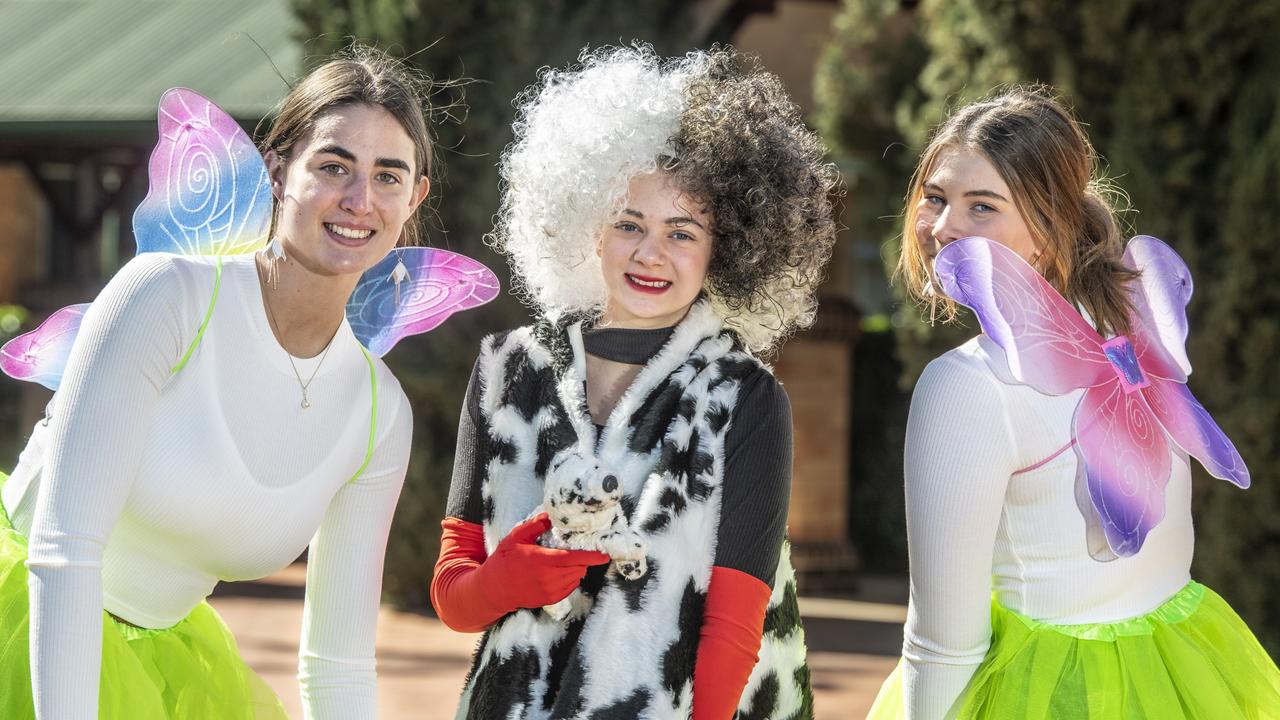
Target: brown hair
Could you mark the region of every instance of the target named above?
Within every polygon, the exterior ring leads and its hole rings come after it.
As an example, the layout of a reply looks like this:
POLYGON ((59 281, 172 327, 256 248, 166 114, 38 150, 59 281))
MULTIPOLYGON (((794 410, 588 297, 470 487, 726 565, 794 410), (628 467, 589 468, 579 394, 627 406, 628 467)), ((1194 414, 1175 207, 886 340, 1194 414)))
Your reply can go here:
POLYGON ((1085 311, 1103 335, 1129 331, 1131 306, 1124 286, 1138 275, 1122 263, 1123 243, 1118 222, 1108 198, 1123 195, 1098 176, 1097 155, 1079 124, 1046 86, 1018 87, 962 107, 940 126, 918 163, 907 192, 904 213, 904 229, 896 274, 906 279, 908 292, 946 321, 955 319, 957 304, 940 293, 925 291, 932 281, 931 268, 914 237, 924 181, 930 176, 944 150, 960 149, 979 153, 992 164, 1011 190, 1014 204, 1023 218, 1039 251, 1036 267, 1067 300, 1085 311))
MULTIPOLYGON (((295 85, 281 103, 260 146, 261 152, 274 151, 287 162, 296 144, 310 133, 318 119, 330 112, 347 106, 365 104, 383 108, 399 122, 415 145, 415 180, 431 176, 433 161, 433 142, 424 115, 424 87, 430 86, 404 63, 377 49, 356 44, 314 69, 295 85)), ((412 218, 403 228, 406 244, 419 245, 420 227, 412 218)), ((276 218, 273 213, 270 236, 275 236, 276 218)))

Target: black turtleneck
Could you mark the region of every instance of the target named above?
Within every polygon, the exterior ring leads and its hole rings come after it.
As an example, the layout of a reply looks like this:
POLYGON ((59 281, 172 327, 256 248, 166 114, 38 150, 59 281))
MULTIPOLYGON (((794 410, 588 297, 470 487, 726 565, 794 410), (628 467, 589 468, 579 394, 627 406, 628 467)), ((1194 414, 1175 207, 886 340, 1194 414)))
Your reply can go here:
POLYGON ((655 356, 670 338, 675 327, 653 329, 595 328, 583 330, 583 343, 587 353, 604 359, 627 364, 643 365, 655 356))
MULTIPOLYGON (((771 374, 761 369, 744 378, 725 443, 725 465, 721 514, 714 565, 743 571, 771 585, 785 532, 791 480, 792 431, 790 407, 785 391, 771 374)), ((478 366, 473 370, 459 424, 458 441, 446 515, 477 524, 483 523, 481 486, 484 473, 484 437, 478 433, 480 410, 477 383, 478 366)), ((586 353, 617 362, 641 365, 653 358, 668 340, 675 328, 648 329, 596 328, 582 333, 586 353)))

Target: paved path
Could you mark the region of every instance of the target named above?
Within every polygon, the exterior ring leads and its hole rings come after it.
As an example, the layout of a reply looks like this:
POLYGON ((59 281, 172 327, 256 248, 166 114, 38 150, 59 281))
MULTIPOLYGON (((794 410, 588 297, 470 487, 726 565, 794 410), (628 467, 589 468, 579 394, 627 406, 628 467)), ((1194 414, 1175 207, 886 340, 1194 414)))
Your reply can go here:
MULTIPOLYGON (((893 667, 900 642, 903 607, 891 604, 803 599, 802 604, 815 692, 816 720, 861 720, 881 682, 893 667)), ((380 717, 384 720, 451 718, 478 635, 454 633, 433 617, 383 609, 378 628, 380 717)), ((234 631, 246 661, 274 687, 292 718, 302 718, 295 677, 298 632, 302 610, 303 566, 294 566, 263 581, 225 586, 211 601, 234 631)))

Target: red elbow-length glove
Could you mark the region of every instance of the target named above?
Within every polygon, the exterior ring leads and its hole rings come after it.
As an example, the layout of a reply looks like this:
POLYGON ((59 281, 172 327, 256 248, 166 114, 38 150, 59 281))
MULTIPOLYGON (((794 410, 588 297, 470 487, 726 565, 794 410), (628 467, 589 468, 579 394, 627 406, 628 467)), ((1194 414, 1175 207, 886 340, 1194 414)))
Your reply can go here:
POLYGON ((694 674, 693 720, 732 720, 751 672, 757 662, 766 612, 771 594, 771 588, 758 578, 735 569, 716 566, 712 569, 694 674))
POLYGON ((499 544, 491 556, 486 556, 482 526, 451 517, 442 520, 441 548, 431 586, 431 598, 438 615, 447 626, 461 632, 481 632, 503 616, 520 608, 534 608, 555 603, 567 596, 578 586, 588 567, 609 562, 609 555, 597 552, 546 548, 537 544, 537 539, 552 526, 548 517, 544 512, 513 529, 499 544))

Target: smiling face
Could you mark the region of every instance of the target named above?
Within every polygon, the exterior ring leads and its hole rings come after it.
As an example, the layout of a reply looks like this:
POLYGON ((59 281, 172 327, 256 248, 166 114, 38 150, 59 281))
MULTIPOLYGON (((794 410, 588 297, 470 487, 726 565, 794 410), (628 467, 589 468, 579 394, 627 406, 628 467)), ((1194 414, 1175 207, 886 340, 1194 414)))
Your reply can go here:
POLYGON ((1039 251, 1028 226, 1014 202, 1013 195, 1007 184, 993 165, 981 155, 970 150, 950 149, 942 152, 931 172, 923 179, 916 208, 914 232, 922 253, 931 262, 941 248, 957 239, 973 236, 987 237, 1011 249, 1034 266, 1039 251))
POLYGON ((598 248, 608 296, 600 325, 629 328, 656 328, 673 326, 681 320, 702 289, 712 254, 712 217, 698 202, 672 185, 667 175, 659 171, 635 176, 630 182, 624 207, 601 232, 598 248))
POLYGON ((311 131, 295 145, 287 160, 272 150, 265 155, 278 207, 277 234, 284 242, 285 256, 315 274, 329 276, 362 273, 385 256, 395 246, 408 219, 427 194, 429 183, 415 166, 415 145, 400 123, 382 107, 364 104, 337 107, 316 119, 311 131))

